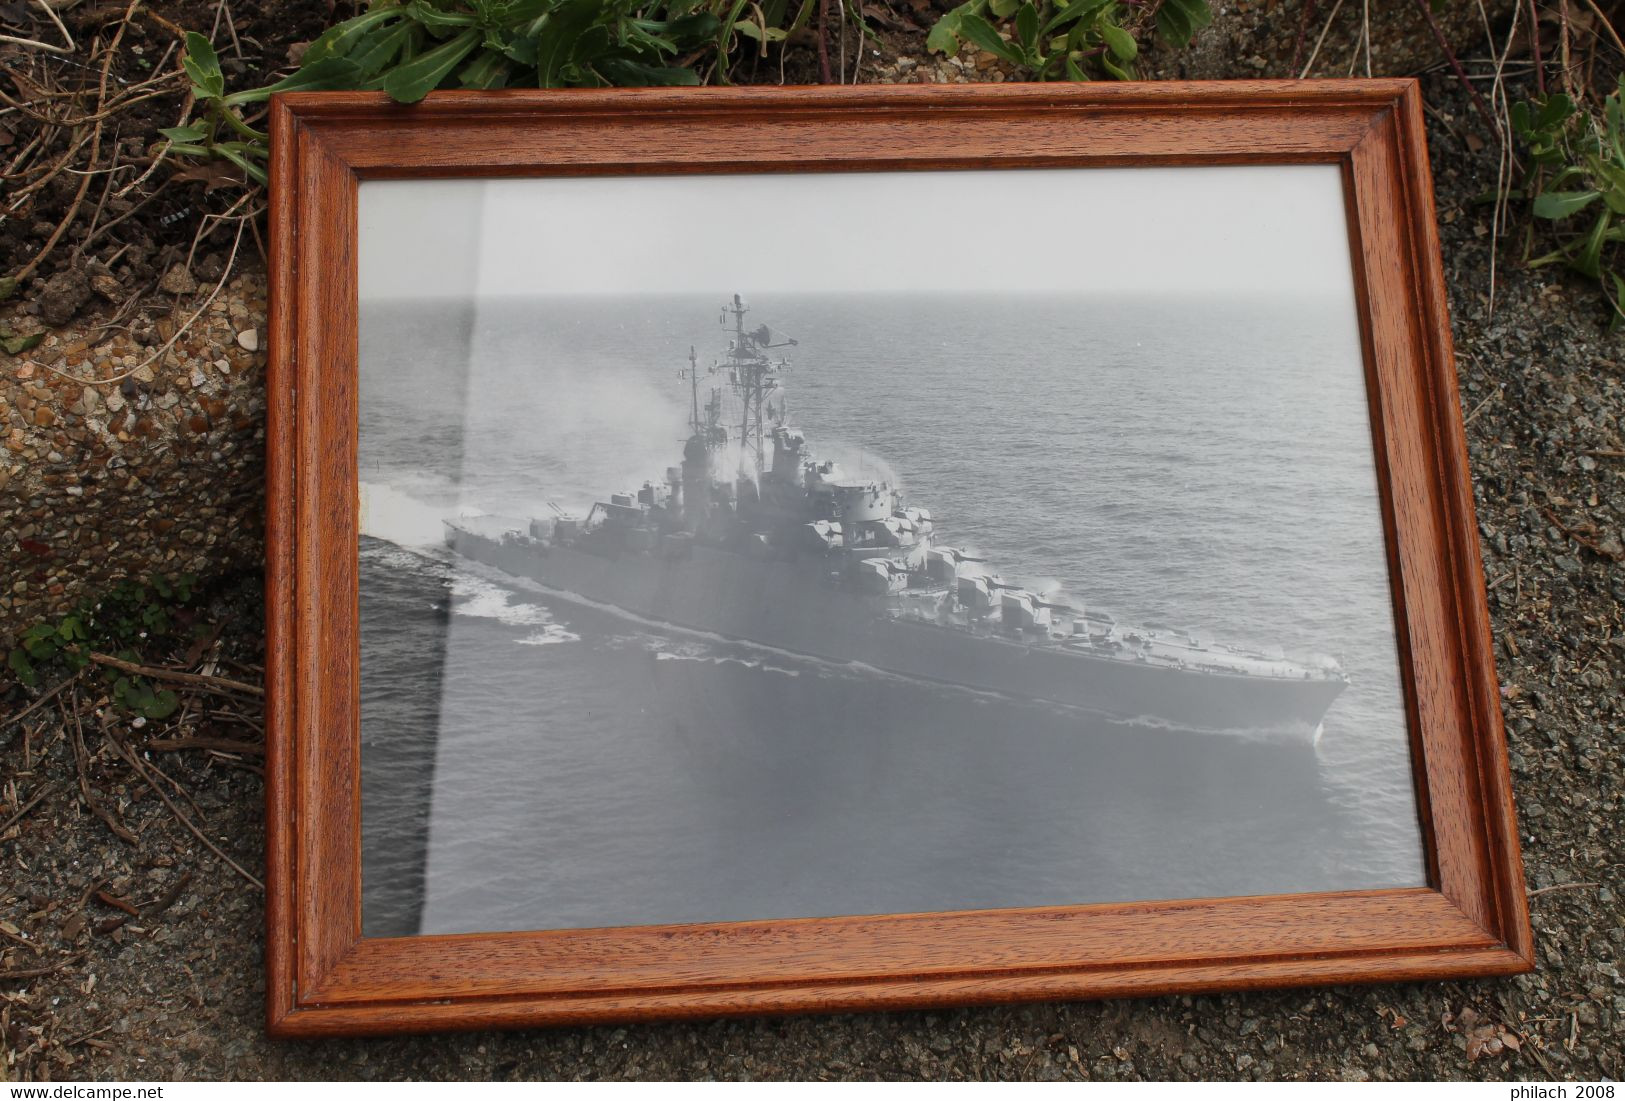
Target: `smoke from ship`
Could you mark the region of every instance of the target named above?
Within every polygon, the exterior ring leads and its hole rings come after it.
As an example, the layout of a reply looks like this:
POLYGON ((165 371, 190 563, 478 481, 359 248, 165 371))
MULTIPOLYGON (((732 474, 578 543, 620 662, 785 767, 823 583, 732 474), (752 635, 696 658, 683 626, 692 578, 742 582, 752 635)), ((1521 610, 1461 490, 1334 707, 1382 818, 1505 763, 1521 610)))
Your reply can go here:
POLYGON ((843 440, 820 437, 818 444, 819 458, 835 461, 848 477, 855 480, 869 479, 885 482, 902 492, 906 487, 897 471, 887 461, 870 450, 843 440))

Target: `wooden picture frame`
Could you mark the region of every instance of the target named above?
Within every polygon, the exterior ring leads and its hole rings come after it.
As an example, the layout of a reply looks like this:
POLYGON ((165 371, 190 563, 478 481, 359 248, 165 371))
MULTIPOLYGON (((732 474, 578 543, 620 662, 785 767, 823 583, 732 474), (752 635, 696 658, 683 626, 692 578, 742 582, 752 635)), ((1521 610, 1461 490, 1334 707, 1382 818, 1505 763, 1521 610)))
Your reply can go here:
POLYGON ((1291 82, 773 88, 438 93, 409 109, 372 94, 284 94, 272 100, 272 281, 268 456, 268 1030, 284 1037, 909 1007, 1504 975, 1530 970, 1533 957, 1439 251, 1419 89, 1412 80, 1291 82), (1060 907, 378 939, 361 935, 357 458, 357 182, 373 178, 733 173, 1276 163, 1338 165, 1342 171, 1429 887, 1060 907))

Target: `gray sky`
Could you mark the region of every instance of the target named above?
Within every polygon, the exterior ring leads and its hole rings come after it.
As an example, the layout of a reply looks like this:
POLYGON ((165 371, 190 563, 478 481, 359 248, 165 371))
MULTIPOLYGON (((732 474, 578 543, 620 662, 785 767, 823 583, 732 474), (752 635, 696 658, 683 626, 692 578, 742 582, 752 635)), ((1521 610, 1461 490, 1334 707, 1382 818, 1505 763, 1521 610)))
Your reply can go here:
POLYGON ((744 288, 750 293, 866 291, 1157 293, 1352 297, 1353 288, 1340 172, 1334 165, 1306 165, 489 180, 367 181, 360 186, 361 299, 693 291, 744 288))

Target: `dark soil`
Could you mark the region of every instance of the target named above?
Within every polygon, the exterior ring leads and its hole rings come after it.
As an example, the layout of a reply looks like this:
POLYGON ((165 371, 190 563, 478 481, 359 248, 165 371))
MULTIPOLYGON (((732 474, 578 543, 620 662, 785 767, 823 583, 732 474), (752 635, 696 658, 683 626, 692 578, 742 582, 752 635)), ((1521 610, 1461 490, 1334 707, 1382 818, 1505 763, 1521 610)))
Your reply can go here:
MULTIPOLYGON (((185 690, 177 716, 140 724, 107 704, 104 677, 92 670, 0 735, 0 1080, 222 1078, 1565 1079, 1619 1078, 1625 1069, 1625 987, 1621 987, 1621 778, 1625 771, 1620 705, 1625 659, 1625 343, 1609 334, 1598 290, 1555 269, 1529 270, 1504 243, 1490 303, 1491 208, 1476 200, 1495 180, 1494 150, 1468 141, 1478 120, 1458 85, 1441 77, 1426 84, 1443 244, 1539 959, 1538 971, 1515 979, 981 1009, 315 1043, 273 1043, 263 1036, 263 894, 183 825, 181 815, 252 876, 263 866, 262 735, 257 698, 238 689, 185 690)), ((237 681, 256 681, 263 639, 256 578, 225 578, 142 657, 237 681)), ((130 270, 111 272, 134 297, 195 234, 141 211, 120 226, 130 270)), ((308 38, 329 16, 321 2, 235 13, 245 49, 308 38)), ((146 125, 172 125, 178 99, 129 124, 119 141, 147 142, 146 125)), ((213 21, 213 3, 163 4, 166 19, 192 27, 213 21)), ((124 8, 76 7, 75 36, 90 35, 124 8)), ((37 247, 43 237, 0 221, 0 252, 37 247)), ((153 202, 221 202, 192 180, 153 202)), ((46 270, 33 308, 79 295, 70 278, 45 295, 46 270)), ((0 708, 13 717, 40 691, 10 690, 0 708)), ((142 27, 157 52, 169 44, 160 27, 142 27)), ((789 79, 817 71, 804 49, 789 79)))
MULTIPOLYGON (((34 259, 65 220, 69 228, 21 292, 25 308, 53 327, 63 325, 98 298, 90 293, 93 276, 111 277, 97 291, 108 304, 121 305, 151 292, 170 265, 193 254, 198 260, 230 241, 230 226, 203 226, 204 213, 224 213, 239 189, 218 185, 234 177, 214 169, 179 175, 161 170, 137 185, 162 143, 156 131, 185 122, 186 83, 177 70, 181 29, 212 31, 221 48, 222 67, 233 89, 267 84, 287 61, 288 45, 319 35, 333 10, 327 0, 281 0, 261 5, 220 6, 209 0, 158 0, 138 6, 126 23, 124 0, 68 5, 61 18, 91 64, 13 46, 0 46, 0 88, 26 108, 0 120, 0 157, 9 167, 8 195, 47 180, 0 220, 0 276, 17 271, 34 259), (76 203, 82 176, 58 167, 75 144, 91 136, 85 119, 96 114, 102 85, 100 60, 92 46, 108 43, 123 28, 109 67, 105 103, 114 104, 128 90, 162 76, 146 93, 108 118, 94 165, 83 147, 65 168, 96 171, 100 176, 76 203), (34 136, 42 143, 24 156, 34 136)), ((59 43, 61 36, 35 5, 15 0, 0 6, 0 18, 21 37, 59 43)))

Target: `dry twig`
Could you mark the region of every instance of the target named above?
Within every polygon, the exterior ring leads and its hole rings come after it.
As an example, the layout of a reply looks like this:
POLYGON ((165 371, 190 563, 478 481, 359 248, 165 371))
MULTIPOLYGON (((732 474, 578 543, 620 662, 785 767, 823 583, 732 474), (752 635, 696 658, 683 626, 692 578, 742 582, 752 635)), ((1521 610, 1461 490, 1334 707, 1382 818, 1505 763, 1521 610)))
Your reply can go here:
POLYGON ((46 784, 24 805, 0 827, 0 836, 2 836, 25 817, 30 811, 55 790, 55 784, 46 784))
POLYGON ((88 779, 88 754, 84 745, 82 725, 78 713, 79 708, 78 697, 75 691, 71 712, 63 709, 63 724, 73 749, 80 793, 85 804, 117 837, 130 844, 137 844, 137 837, 113 817, 95 796, 88 779), (71 713, 72 721, 71 730, 67 722, 71 713))
POLYGON ((1567 882, 1536 889, 1528 892, 1528 897, 1534 897, 1557 891, 1579 889, 1596 888, 1600 884, 1593 882, 1567 882))
POLYGON ((1476 108, 1490 129, 1492 134, 1500 134, 1501 128, 1476 88, 1468 77, 1457 56, 1434 16, 1428 0, 1415 0, 1436 41, 1444 53, 1451 68, 1462 85, 1468 92, 1476 108))
POLYGON ((178 899, 181 893, 192 880, 192 871, 184 871, 159 895, 142 908, 146 915, 150 918, 154 917, 168 910, 178 899))
POLYGON ((263 745, 233 739, 188 736, 177 738, 156 740, 146 743, 149 749, 168 752, 187 750, 203 750, 254 755, 262 755, 267 751, 263 745))
MULTIPOLYGON (((91 379, 72 374, 43 363, 37 364, 46 370, 82 385, 104 386, 121 382, 143 367, 162 360, 189 329, 207 310, 224 287, 233 271, 243 232, 243 224, 257 215, 258 211, 253 211, 240 217, 237 233, 227 259, 223 273, 210 294, 162 346, 145 359, 122 372, 103 379, 91 379)), ((257 193, 251 192, 242 197, 220 218, 225 219, 238 207, 257 193)))
POLYGON ((54 974, 79 961, 84 953, 77 953, 52 965, 42 967, 4 971, 0 971, 0 982, 21 981, 44 977, 54 974))
POLYGON ((1332 9, 1307 61, 1298 75, 1298 79, 1306 79, 1313 66, 1328 34, 1343 4, 1343 0, 1337 0, 1332 9))
POLYGON ((57 45, 39 40, 26 38, 0 33, 0 42, 7 42, 27 48, 37 49, 63 56, 69 56, 75 52, 76 46, 70 33, 56 12, 46 0, 37 0, 38 4, 46 13, 64 38, 65 45, 57 45))
POLYGON ((227 691, 263 696, 263 687, 221 677, 190 673, 159 667, 143 665, 100 653, 92 653, 88 656, 92 662, 134 674, 185 685, 207 691, 227 691))
POLYGON ((109 741, 147 783, 183 825, 188 830, 212 852, 237 873, 260 890, 264 890, 263 882, 243 868, 222 850, 199 829, 174 802, 152 776, 137 754, 116 735, 109 731, 109 741))
MULTIPOLYGON (((88 161, 88 167, 94 171, 99 161, 102 135, 105 118, 101 113, 107 105, 107 85, 113 59, 134 14, 142 0, 130 0, 117 30, 103 55, 96 104, 96 119, 91 138, 91 148, 88 161)), ((87 174, 82 177, 78 190, 69 205, 67 213, 39 251, 14 277, 20 282, 26 280, 52 252, 77 217, 89 187, 91 175, 87 174)))
POLYGON ((0 726, 10 726, 20 722, 52 700, 64 690, 75 683, 85 672, 81 669, 55 685, 17 714, 7 718, 0 722, 0 726))

